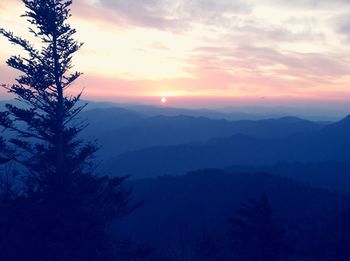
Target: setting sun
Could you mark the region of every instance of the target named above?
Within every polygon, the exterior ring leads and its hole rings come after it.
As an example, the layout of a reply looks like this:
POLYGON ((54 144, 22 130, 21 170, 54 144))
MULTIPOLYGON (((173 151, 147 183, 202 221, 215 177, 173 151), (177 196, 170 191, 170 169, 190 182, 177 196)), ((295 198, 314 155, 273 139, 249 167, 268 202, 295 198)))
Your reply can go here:
POLYGON ((161 101, 163 104, 167 103, 167 98, 166 97, 162 97, 161 100, 161 101))

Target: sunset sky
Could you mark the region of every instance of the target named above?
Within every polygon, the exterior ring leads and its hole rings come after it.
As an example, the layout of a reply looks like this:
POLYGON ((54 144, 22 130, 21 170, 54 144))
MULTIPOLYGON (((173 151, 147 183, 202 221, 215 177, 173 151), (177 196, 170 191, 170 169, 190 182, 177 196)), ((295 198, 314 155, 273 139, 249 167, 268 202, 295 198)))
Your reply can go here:
MULTIPOLYGON (((226 106, 232 104, 256 103, 281 105, 286 104, 300 104, 336 102, 345 103, 350 100, 350 0, 161 0, 74 0, 71 24, 78 29, 77 39, 86 43, 75 59, 76 68, 84 73, 75 88, 85 88, 85 98, 96 100, 150 102, 159 101, 162 96, 166 97, 169 104, 185 106, 226 106)), ((24 12, 23 6, 19 0, 0 0, 0 26, 7 28, 22 36, 28 36, 26 19, 18 17, 24 12)), ((9 55, 18 53, 18 49, 0 38, 0 83, 12 83, 16 72, 7 68, 5 62, 9 55)), ((5 99, 5 94, 1 91, 0 95, 5 99)))

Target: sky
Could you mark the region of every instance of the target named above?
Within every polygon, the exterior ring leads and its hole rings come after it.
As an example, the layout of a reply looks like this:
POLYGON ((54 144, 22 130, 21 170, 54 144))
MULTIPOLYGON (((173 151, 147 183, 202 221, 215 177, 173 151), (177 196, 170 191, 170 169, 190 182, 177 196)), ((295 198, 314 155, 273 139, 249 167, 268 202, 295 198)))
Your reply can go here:
MULTIPOLYGON (((235 105, 309 106, 343 106, 350 102, 350 0, 160 0, 75 0, 73 4, 71 23, 78 31, 75 37, 85 45, 74 57, 75 68, 85 74, 77 83, 73 92, 84 87, 84 95, 86 99, 122 102, 161 103, 161 97, 167 97, 167 104, 185 107, 221 107, 235 105)), ((30 40, 25 19, 19 17, 25 10, 20 0, 0 0, 0 25, 30 40)), ((20 50, 0 38, 0 83, 11 83, 16 75, 15 71, 5 66, 6 59, 12 54, 16 54, 20 50)), ((0 92, 0 97, 7 98, 4 92, 0 92)))

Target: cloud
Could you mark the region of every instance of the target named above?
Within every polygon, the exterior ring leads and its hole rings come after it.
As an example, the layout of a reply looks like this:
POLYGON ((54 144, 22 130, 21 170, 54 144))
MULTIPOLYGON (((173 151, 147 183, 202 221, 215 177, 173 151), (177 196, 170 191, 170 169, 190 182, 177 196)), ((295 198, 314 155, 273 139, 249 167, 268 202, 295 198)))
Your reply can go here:
POLYGON ((227 32, 223 37, 223 42, 230 42, 234 44, 244 44, 257 42, 258 39, 259 44, 271 45, 272 44, 276 45, 286 43, 309 42, 319 42, 325 40, 325 35, 321 32, 315 32, 308 28, 304 28, 296 32, 289 29, 280 25, 268 26, 260 24, 256 22, 251 22, 246 24, 240 25, 236 27, 232 27, 232 30, 227 32))
POLYGON ((334 22, 336 31, 347 38, 347 40, 350 40, 350 13, 342 13, 335 18, 333 22, 334 22))
POLYGON ((342 6, 348 5, 350 4, 348 0, 331 0, 333 1, 325 0, 295 0, 291 1, 285 0, 262 0, 262 2, 272 4, 270 5, 277 6, 292 7, 306 9, 304 8, 321 9, 327 9, 342 6))
POLYGON ((97 97, 101 99, 115 97, 140 96, 160 96, 167 93, 171 93, 182 96, 201 96, 260 97, 281 97, 285 96, 304 97, 319 97, 323 92, 334 96, 342 91, 343 86, 339 87, 336 82, 343 77, 350 74, 350 65, 339 57, 334 57, 329 54, 311 54, 285 53, 266 47, 257 47, 249 45, 240 45, 242 46, 222 47, 205 46, 193 50, 187 62, 189 66, 185 68, 192 77, 184 78, 174 78, 154 80, 141 80, 121 79, 117 77, 108 78, 90 74, 85 76, 80 82, 79 87, 86 87, 86 94, 90 97, 97 97), (319 94, 317 90, 322 90, 319 94))
MULTIPOLYGON (((347 92, 350 81, 350 50, 345 39, 350 39, 350 15, 346 10, 349 0, 258 0, 87 0, 75 0, 73 7, 73 24, 78 30, 77 37, 87 43, 74 61, 78 69, 86 73, 76 88, 86 87, 86 94, 93 98, 103 95, 102 98, 132 96, 160 95, 164 93, 193 96, 248 96, 261 97, 291 95, 322 95, 329 96, 347 92)), ((22 24, 17 24, 18 18, 17 11, 24 11, 23 6, 18 7, 11 0, 9 6, 0 4, 0 24, 23 35, 24 31, 22 24), (2 10, 3 6, 15 14, 2 10)), ((0 67, 0 81, 12 82, 13 73, 0 67)), ((1 57, 6 57, 7 48, 0 50, 1 57)))
POLYGON ((218 23, 227 14, 248 13, 252 8, 244 2, 239 0, 175 0, 118 0, 100 0, 93 5, 90 0, 84 0, 86 4, 94 7, 95 8, 101 8, 109 13, 113 12, 115 16, 129 24, 132 24, 138 26, 151 27, 166 30, 175 30, 186 29, 193 23, 197 22, 218 23))
POLYGON ((346 77, 350 72, 350 64, 339 56, 332 56, 331 54, 315 53, 294 53, 292 52, 284 53, 268 47, 257 47, 249 45, 242 45, 223 48, 206 46, 194 50, 190 63, 194 65, 193 72, 197 79, 203 79, 214 87, 218 88, 226 89, 227 93, 234 93, 259 95, 294 94, 309 92, 319 88, 331 88, 339 78, 346 77))
POLYGON ((75 1, 72 7, 73 18, 78 17, 80 20, 92 22, 96 24, 109 25, 109 26, 118 27, 126 26, 125 22, 122 21, 120 17, 119 17, 109 10, 105 10, 97 6, 92 4, 92 2, 88 1, 90 2, 78 1, 80 2, 75 1))

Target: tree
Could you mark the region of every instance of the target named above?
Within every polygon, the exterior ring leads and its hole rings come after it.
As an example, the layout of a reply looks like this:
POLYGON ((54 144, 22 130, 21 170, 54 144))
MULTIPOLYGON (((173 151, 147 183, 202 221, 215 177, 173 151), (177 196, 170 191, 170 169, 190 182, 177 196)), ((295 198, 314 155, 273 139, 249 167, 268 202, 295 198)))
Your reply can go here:
POLYGON ((350 209, 346 209, 339 212, 336 216, 333 227, 332 232, 330 245, 332 250, 331 257, 328 261, 345 261, 350 259, 350 209))
POLYGON ((7 146, 5 141, 3 137, 0 137, 0 195, 3 196, 9 196, 14 194, 15 192, 16 182, 16 178, 17 180, 18 173, 14 165, 11 161, 11 156, 13 152, 7 146))
POLYGON ((288 253, 287 241, 285 237, 285 233, 283 229, 279 228, 275 223, 273 219, 273 211, 266 195, 264 193, 259 200, 250 199, 245 203, 242 204, 235 216, 230 218, 229 221, 231 227, 229 235, 232 245, 232 249, 236 256, 248 261, 275 261, 280 260, 280 258, 288 253))
POLYGON ((82 45, 73 39, 73 35, 77 32, 66 23, 70 15, 69 7, 73 1, 61 0, 22 0, 28 10, 24 15, 34 28, 30 28, 30 32, 42 43, 41 50, 36 49, 29 41, 16 36, 12 33, 0 28, 0 32, 11 42, 23 48, 28 57, 16 55, 7 60, 7 65, 24 73, 16 79, 17 83, 10 86, 5 86, 9 93, 15 94, 17 100, 22 102, 26 105, 23 109, 10 104, 6 105, 7 111, 0 113, 0 124, 7 129, 14 131, 19 136, 11 140, 12 145, 33 157, 16 157, 15 160, 23 164, 34 174, 32 178, 41 179, 50 178, 55 185, 61 189, 65 187, 65 181, 71 173, 84 171, 89 165, 89 161, 97 147, 89 143, 84 143, 76 137, 85 126, 80 122, 74 122, 75 117, 86 105, 76 106, 80 98, 80 94, 76 96, 64 96, 65 90, 70 87, 81 74, 77 72, 71 73, 73 55, 82 45), (24 123, 25 127, 19 126, 16 122, 24 123), (35 144, 28 140, 36 140, 35 144))
MULTIPOLYGON (((22 166, 21 179, 24 184, 20 193, 0 205, 1 210, 0 225, 0 260, 113 260, 115 255, 115 244, 109 232, 113 219, 127 214, 138 206, 130 204, 130 191, 122 185, 125 177, 110 178, 97 176, 94 172, 93 159, 97 146, 79 138, 79 133, 87 126, 84 122, 77 120, 77 116, 87 104, 79 104, 81 93, 75 96, 67 96, 66 91, 82 74, 73 70, 72 58, 82 45, 73 38, 76 32, 69 24, 71 0, 22 0, 27 10, 24 15, 31 26, 29 30, 40 44, 36 46, 28 41, 4 29, 0 29, 0 33, 15 45, 21 47, 27 55, 14 55, 8 59, 7 65, 21 72, 15 84, 3 86, 24 106, 6 105, 6 111, 0 113, 0 125, 14 133, 16 137, 9 140, 7 146, 16 152, 9 158, 22 166)), ((0 140, 0 146, 5 147, 4 140, 0 140)))

